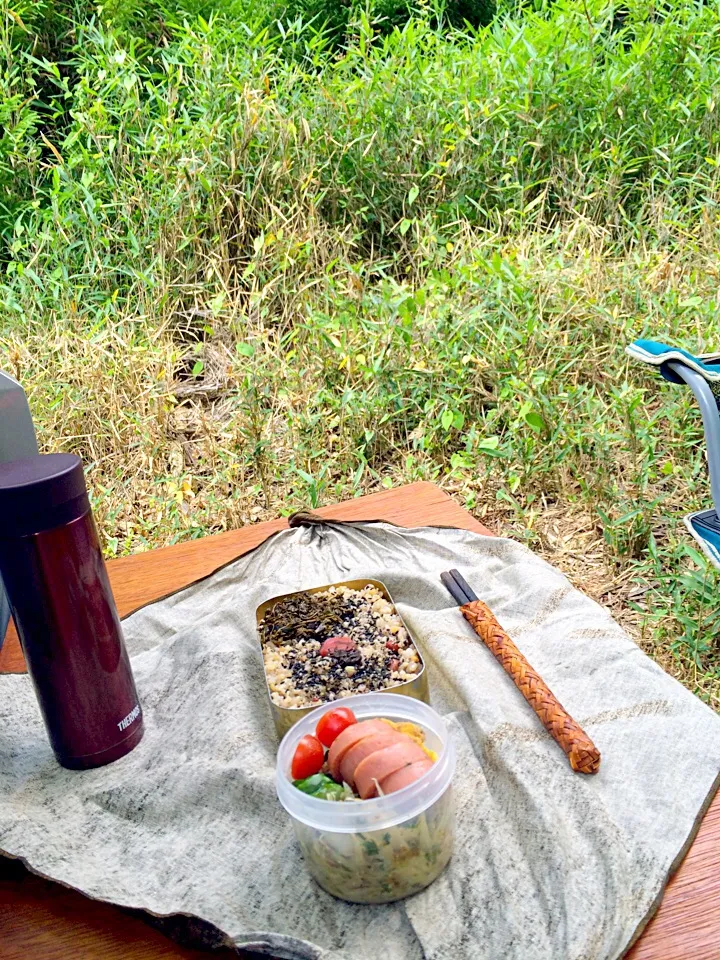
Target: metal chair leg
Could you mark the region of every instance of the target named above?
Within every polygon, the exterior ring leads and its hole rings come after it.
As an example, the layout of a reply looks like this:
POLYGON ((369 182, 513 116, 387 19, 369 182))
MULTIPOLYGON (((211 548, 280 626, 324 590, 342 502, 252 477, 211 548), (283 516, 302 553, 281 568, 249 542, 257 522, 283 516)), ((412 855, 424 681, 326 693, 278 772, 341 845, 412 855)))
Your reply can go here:
POLYGON ((698 373, 681 363, 674 361, 669 361, 668 366, 690 386, 699 404, 703 420, 707 449, 707 456, 713 501, 716 515, 720 520, 720 415, 716 400, 707 381, 698 373))

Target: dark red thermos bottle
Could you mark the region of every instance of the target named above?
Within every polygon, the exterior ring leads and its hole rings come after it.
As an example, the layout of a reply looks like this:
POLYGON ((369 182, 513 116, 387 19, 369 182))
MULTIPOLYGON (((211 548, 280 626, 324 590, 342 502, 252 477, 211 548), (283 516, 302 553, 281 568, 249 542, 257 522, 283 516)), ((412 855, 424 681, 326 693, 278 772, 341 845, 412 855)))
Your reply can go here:
POLYGON ((142 714, 87 494, 82 464, 76 455, 51 454, 0 464, 0 568, 27 665, 36 691, 49 737, 59 763, 74 770, 102 766, 130 752, 143 737, 142 714))

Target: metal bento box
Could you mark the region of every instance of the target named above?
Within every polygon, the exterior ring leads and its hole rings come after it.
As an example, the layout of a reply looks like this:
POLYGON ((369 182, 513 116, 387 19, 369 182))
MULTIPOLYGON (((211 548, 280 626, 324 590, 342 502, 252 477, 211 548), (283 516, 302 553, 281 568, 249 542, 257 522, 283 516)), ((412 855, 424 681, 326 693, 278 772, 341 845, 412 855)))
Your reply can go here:
MULTIPOLYGON (((386 584, 371 578, 361 578, 333 583, 272 597, 260 604, 256 611, 256 622, 265 678, 274 723, 279 739, 301 718, 324 703, 335 702, 359 692, 363 679, 362 654, 349 645, 356 642, 349 636, 324 637, 322 644, 323 625, 312 621, 312 610, 308 619, 289 620, 287 627, 277 629, 293 634, 293 646, 303 641, 310 649, 306 655, 290 655, 290 644, 286 656, 291 658, 292 670, 286 661, 278 671, 279 680, 268 675, 267 645, 272 658, 283 658, 282 648, 262 635, 268 630, 266 618, 279 603, 292 612, 294 602, 301 610, 304 599, 319 594, 342 601, 352 594, 358 595, 369 604, 381 626, 370 625, 375 634, 372 643, 377 646, 386 636, 385 645, 389 650, 380 656, 372 655, 368 660, 372 683, 377 683, 381 669, 389 670, 390 685, 380 688, 371 685, 367 692, 402 694, 429 703, 429 693, 426 666, 417 642, 398 611, 386 584), (273 697, 273 684, 277 694, 287 698, 277 690, 278 684, 288 686, 297 678, 304 680, 309 676, 308 657, 314 658, 321 672, 305 682, 322 687, 322 676, 328 674, 336 686, 340 683, 349 688, 330 696, 319 693, 306 705, 280 705, 273 697), (358 688, 350 689, 336 665, 332 655, 317 652, 334 640, 343 658, 339 663, 344 673, 351 677, 358 673, 358 688), (393 649, 400 645, 392 639, 399 634, 404 645, 397 653, 396 676, 408 679, 392 679, 393 649), (407 661, 407 670, 415 671, 412 676, 399 666, 407 661), (296 638, 299 631, 308 639, 300 641, 296 638)), ((349 629, 358 634, 359 624, 353 624, 349 629)), ((367 618, 366 611, 361 608, 359 616, 367 618)), ((350 619, 352 614, 347 612, 341 615, 350 619)))

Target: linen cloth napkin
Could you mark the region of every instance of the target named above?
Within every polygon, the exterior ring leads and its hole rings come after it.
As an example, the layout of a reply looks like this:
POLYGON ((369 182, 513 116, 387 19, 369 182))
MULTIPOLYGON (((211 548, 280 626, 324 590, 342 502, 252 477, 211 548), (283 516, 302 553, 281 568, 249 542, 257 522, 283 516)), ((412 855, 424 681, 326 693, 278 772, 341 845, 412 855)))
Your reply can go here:
POLYGON ((365 523, 313 525, 284 531, 209 577, 128 617, 123 626, 145 715, 145 738, 132 753, 107 767, 83 772, 64 771, 53 759, 28 677, 0 676, 0 851, 23 859, 31 869, 96 898, 161 916, 197 917, 219 929, 226 943, 291 960, 549 960, 606 960, 622 956, 651 914, 714 792, 720 768, 720 718, 641 652, 604 609, 573 588, 562 574, 515 542, 459 530, 365 523), (276 747, 255 623, 255 608, 266 598, 291 591, 363 576, 385 582, 426 658, 433 706, 445 716, 459 756, 456 775, 457 843, 451 865, 433 885, 411 899, 383 906, 356 906, 334 899, 318 887, 305 870, 289 819, 276 799, 273 780, 276 747), (440 572, 457 566, 603 754, 599 774, 579 776, 456 608, 439 579, 440 572))

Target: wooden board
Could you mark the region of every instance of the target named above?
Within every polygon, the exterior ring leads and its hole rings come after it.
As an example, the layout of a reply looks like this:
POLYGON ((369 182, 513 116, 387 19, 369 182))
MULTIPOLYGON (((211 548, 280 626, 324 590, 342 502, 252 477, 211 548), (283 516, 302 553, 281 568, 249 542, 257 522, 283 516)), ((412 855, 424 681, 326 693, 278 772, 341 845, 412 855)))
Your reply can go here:
MULTIPOLYGON (((140 918, 107 904, 96 902, 29 873, 15 861, 0 859, 0 960, 161 960, 190 960, 208 955, 181 947, 146 925, 140 918)), ((668 887, 659 911, 629 955, 634 960, 720 960, 720 793, 703 821, 693 846, 668 887)), ((121 617, 146 603, 177 590, 263 542, 271 534, 285 527, 287 522, 278 520, 113 561, 107 566, 121 617)), ((382 519, 406 526, 432 525, 461 527, 485 534, 490 532, 433 484, 419 483, 322 509, 321 514, 338 519, 382 519)), ((9 635, 0 653, 0 672, 22 672, 25 666, 15 635, 9 635)), ((238 956, 230 950, 212 953, 219 960, 238 956)))

